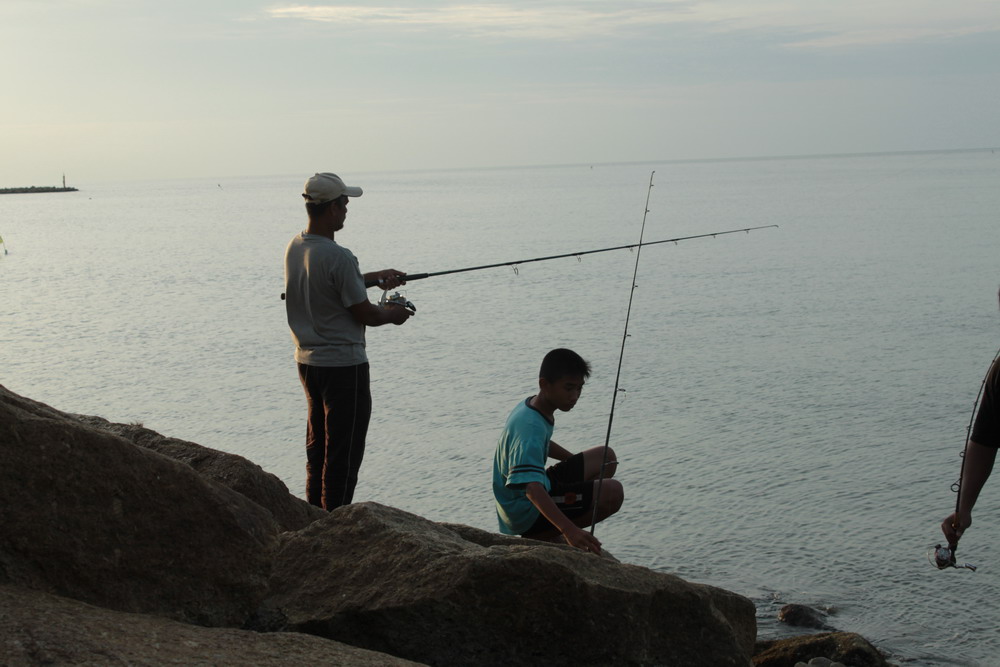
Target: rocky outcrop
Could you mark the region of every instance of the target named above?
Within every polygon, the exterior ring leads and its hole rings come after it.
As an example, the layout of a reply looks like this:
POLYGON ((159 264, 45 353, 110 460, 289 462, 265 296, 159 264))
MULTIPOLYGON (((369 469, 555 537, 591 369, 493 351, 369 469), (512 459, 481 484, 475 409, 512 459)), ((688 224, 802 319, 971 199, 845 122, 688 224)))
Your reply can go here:
MULTIPOLYGON (((128 426, 63 413, 0 388, 0 585, 6 600, 32 599, 30 603, 0 606, 0 629, 30 665, 33 656, 119 654, 123 664, 152 664, 158 661, 127 646, 138 634, 149 633, 165 659, 196 664, 247 664, 253 652, 329 650, 339 664, 368 664, 372 654, 342 648, 338 642, 433 665, 501 664, 750 665, 756 631, 754 605, 743 596, 557 545, 507 537, 464 526, 435 523, 392 508, 366 502, 322 514, 289 496, 279 481, 244 459, 162 436, 136 425, 128 426), (46 630, 48 621, 74 614, 84 636, 46 630), (249 633, 241 627, 270 632, 249 633)), ((325 664, 305 657, 298 664, 325 664)))
POLYGON ((269 510, 282 531, 297 530, 326 515, 325 511, 291 495, 286 485, 275 475, 265 472, 261 467, 242 457, 212 449, 190 442, 165 436, 137 424, 117 424, 96 416, 74 415, 82 422, 123 437, 135 444, 191 466, 201 476, 230 488, 269 510))
POLYGON ((240 494, 203 478, 187 465, 136 447, 122 438, 97 430, 49 407, 15 395, 0 386, 0 554, 0 582, 10 582, 122 611, 152 613, 202 625, 240 625, 265 595, 272 551, 280 531, 270 512, 240 494))
POLYGON ((151 667, 165 665, 207 666, 234 665, 266 665, 270 667, 336 666, 379 667, 403 667, 417 663, 300 633, 260 633, 236 629, 205 628, 154 616, 117 612, 60 597, 7 584, 0 584, 0 663, 6 666, 73 665, 151 667))
POLYGON ((800 663, 809 663, 817 659, 825 659, 853 667, 891 667, 879 651, 860 635, 844 632, 830 632, 771 641, 759 642, 753 660, 754 667, 795 667, 800 663))
POLYGON ((437 665, 565 664, 570 665, 645 664, 672 665, 748 665, 756 632, 754 605, 745 598, 717 588, 688 583, 676 577, 618 563, 563 546, 520 539, 469 539, 446 527, 396 509, 370 503, 342 507, 302 531, 283 535, 275 557, 268 606, 281 610, 290 628, 437 665))

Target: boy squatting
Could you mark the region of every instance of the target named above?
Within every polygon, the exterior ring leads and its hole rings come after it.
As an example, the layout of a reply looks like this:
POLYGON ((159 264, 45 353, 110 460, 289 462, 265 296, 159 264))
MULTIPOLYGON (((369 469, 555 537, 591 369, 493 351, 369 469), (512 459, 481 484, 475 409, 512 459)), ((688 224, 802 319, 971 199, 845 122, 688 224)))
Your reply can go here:
MULTIPOLYGON (((576 353, 567 349, 554 349, 544 357, 539 374, 537 394, 522 401, 511 412, 497 446, 493 469, 493 486, 500 531, 505 534, 552 541, 561 536, 571 546, 596 553, 600 552, 600 541, 585 529, 591 525, 601 466, 605 458, 604 447, 598 446, 573 454, 552 440, 555 410, 566 412, 573 408, 590 373, 590 364, 576 353), (545 464, 549 457, 560 461, 546 469, 545 464)), ((596 521, 600 522, 620 510, 624 497, 622 483, 612 478, 616 470, 615 452, 608 449, 604 476, 597 501, 596 521)))

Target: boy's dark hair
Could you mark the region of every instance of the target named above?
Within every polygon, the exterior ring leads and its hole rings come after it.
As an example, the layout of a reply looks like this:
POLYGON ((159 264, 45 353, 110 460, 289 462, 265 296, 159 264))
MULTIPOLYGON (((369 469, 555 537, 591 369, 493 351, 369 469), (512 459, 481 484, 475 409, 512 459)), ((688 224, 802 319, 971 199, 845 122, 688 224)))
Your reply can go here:
POLYGON ((539 373, 539 377, 553 383, 564 377, 574 375, 581 375, 585 378, 589 378, 591 370, 590 364, 574 351, 562 348, 549 351, 543 359, 539 373))

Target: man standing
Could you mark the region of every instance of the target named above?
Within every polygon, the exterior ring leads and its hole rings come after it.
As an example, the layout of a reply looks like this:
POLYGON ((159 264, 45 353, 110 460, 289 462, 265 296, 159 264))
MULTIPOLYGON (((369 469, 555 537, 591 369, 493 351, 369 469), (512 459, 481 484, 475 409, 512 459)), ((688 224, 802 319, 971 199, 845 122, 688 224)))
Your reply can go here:
POLYGON ((357 258, 348 249, 335 242, 334 234, 344 228, 349 198, 362 196, 361 187, 349 187, 334 173, 317 173, 306 181, 304 192, 308 221, 306 230, 296 235, 287 246, 284 263, 287 318, 296 347, 295 358, 308 405, 307 452, 307 501, 328 511, 352 501, 365 446, 372 405, 368 359, 365 348, 365 327, 404 323, 411 314, 405 307, 391 303, 382 308, 369 302, 365 285, 377 285, 387 290, 405 284, 405 274, 392 268, 362 275, 357 258))

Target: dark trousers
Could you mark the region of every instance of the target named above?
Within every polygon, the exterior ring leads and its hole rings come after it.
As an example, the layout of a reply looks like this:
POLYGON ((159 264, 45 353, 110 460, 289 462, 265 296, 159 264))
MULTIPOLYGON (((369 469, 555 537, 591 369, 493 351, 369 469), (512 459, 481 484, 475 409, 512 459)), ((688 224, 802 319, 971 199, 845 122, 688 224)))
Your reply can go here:
POLYGON ((365 443, 372 407, 370 384, 369 363, 354 366, 344 367, 323 367, 298 364, 299 376, 306 394, 308 409, 308 421, 306 442, 307 464, 307 501, 328 511, 352 501, 365 448, 365 443))

